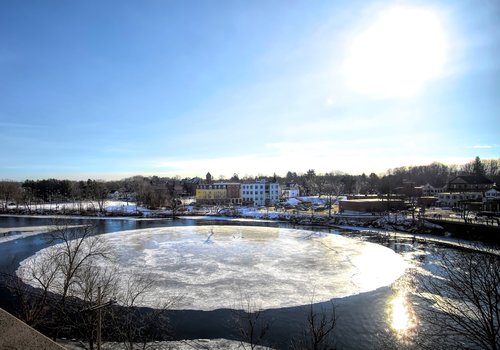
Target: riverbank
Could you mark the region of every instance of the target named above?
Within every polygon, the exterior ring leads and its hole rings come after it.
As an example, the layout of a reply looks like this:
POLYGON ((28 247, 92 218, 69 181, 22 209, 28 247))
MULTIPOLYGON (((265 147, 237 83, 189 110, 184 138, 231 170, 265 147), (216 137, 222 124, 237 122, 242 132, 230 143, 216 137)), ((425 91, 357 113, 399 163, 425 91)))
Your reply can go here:
POLYGON ((381 214, 369 213, 336 213, 330 216, 316 213, 285 212, 259 209, 251 207, 241 207, 211 211, 207 208, 195 209, 190 206, 172 216, 172 212, 163 210, 154 211, 139 207, 117 203, 110 203, 104 212, 83 212, 74 211, 62 213, 63 207, 56 208, 48 208, 28 213, 10 209, 8 213, 1 213, 0 217, 67 219, 107 220, 107 219, 140 221, 155 220, 196 219, 245 221, 250 220, 265 223, 282 222, 300 226, 335 228, 349 227, 370 230, 380 230, 390 232, 398 232, 413 235, 423 235, 443 238, 445 242, 449 239, 460 241, 466 240, 491 244, 495 246, 500 246, 500 232, 485 232, 481 226, 470 228, 467 224, 453 225, 444 225, 440 223, 426 218, 414 219, 397 212, 381 214))

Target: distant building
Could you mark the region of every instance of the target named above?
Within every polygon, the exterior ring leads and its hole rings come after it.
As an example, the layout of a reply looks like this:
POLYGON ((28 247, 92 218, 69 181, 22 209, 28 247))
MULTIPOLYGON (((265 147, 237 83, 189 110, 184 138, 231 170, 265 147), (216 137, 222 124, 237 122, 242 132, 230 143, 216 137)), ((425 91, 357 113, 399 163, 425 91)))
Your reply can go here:
POLYGON ((484 200, 488 201, 499 200, 500 200, 500 191, 494 188, 491 189, 485 192, 484 200))
POLYGON ((494 187, 494 182, 484 176, 478 175, 461 175, 457 176, 448 182, 447 188, 449 192, 485 192, 494 187))
POLYGON ((211 174, 210 173, 209 171, 206 175, 206 182, 207 184, 211 184, 213 180, 213 178, 211 174))
POLYGON ((426 185, 422 186, 422 196, 436 196, 440 193, 444 192, 444 188, 440 187, 435 187, 427 183, 426 185))
POLYGON ((482 210, 496 213, 500 213, 500 192, 495 188, 493 188, 485 192, 485 196, 483 199, 483 205, 482 210))
POLYGON ((279 183, 275 182, 269 182, 265 180, 258 180, 254 182, 248 182, 241 184, 241 196, 243 204, 261 206, 278 203, 282 192, 281 191, 279 183))
POLYGON ((417 187, 415 186, 415 182, 411 181, 404 180, 402 184, 402 186, 394 188, 393 193, 403 195, 407 197, 417 197, 422 196, 422 187, 417 187))
POLYGON ((282 189, 281 190, 281 198, 285 200, 287 200, 291 198, 295 198, 299 196, 300 194, 300 190, 298 185, 294 183, 286 183, 282 189))
POLYGON ((344 200, 339 201, 339 209, 342 213, 344 211, 367 212, 382 212, 390 210, 400 210, 405 209, 405 202, 401 199, 389 199, 391 200, 383 199, 366 199, 344 200))
POLYGON ((418 206, 422 206, 427 207, 435 206, 437 204, 438 198, 435 196, 422 196, 418 198, 417 201, 418 206))
POLYGON ((241 204, 242 200, 240 194, 240 183, 224 183, 213 183, 199 184, 196 190, 196 202, 202 204, 241 204))
POLYGON ((443 192, 438 194, 438 199, 437 204, 442 207, 459 207, 461 203, 468 202, 481 202, 483 198, 483 192, 465 192, 461 193, 453 192, 443 192))

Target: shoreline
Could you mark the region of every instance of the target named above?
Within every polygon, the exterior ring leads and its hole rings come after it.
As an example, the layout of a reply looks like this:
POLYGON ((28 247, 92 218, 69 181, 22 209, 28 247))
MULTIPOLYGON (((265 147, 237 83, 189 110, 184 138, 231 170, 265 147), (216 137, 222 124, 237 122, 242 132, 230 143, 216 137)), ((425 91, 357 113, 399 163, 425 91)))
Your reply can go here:
MULTIPOLYGON (((146 217, 124 216, 88 216, 47 214, 49 215, 37 214, 32 215, 26 214, 0 214, 0 217, 14 217, 18 218, 51 219, 116 220, 139 221, 155 221, 162 220, 169 221, 181 219, 194 220, 205 220, 247 223, 253 222, 266 224, 277 223, 287 223, 296 226, 302 226, 312 228, 316 227, 320 228, 345 229, 352 231, 361 231, 372 234, 390 236, 394 236, 411 239, 421 242, 439 244, 455 248, 465 249, 498 255, 500 255, 500 249, 496 249, 499 245, 494 243, 456 237, 445 235, 444 230, 431 227, 426 228, 428 232, 421 232, 422 228, 418 226, 418 222, 413 223, 405 227, 404 223, 394 224, 388 224, 383 227, 374 227, 372 222, 368 222, 359 219, 371 218, 370 216, 352 217, 335 217, 333 221, 340 221, 337 223, 331 223, 332 220, 328 221, 321 220, 315 221, 317 217, 303 216, 291 216, 287 217, 281 216, 271 217, 265 214, 259 217, 239 215, 235 216, 217 214, 213 215, 189 213, 185 215, 177 215, 173 217, 146 217), (435 235, 436 231, 444 234, 435 235), (400 228, 406 228, 409 230, 403 230, 400 228)), ((0 244, 5 241, 0 240, 0 244)))

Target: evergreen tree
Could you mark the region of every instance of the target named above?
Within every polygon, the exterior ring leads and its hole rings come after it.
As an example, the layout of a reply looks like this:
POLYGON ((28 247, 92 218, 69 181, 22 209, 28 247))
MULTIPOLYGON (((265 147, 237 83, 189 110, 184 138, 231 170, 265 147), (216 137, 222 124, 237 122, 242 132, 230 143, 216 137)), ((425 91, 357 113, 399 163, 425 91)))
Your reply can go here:
POLYGON ((473 170, 474 174, 479 176, 480 175, 485 176, 485 169, 484 165, 481 161, 479 157, 480 156, 477 156, 474 161, 473 166, 473 170))

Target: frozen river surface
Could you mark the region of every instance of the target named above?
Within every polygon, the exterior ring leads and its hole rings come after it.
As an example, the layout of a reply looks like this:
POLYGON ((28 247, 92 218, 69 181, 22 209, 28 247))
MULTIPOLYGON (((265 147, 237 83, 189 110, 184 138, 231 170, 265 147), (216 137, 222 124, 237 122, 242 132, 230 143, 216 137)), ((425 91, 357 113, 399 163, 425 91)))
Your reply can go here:
MULTIPOLYGON (((129 278, 145 275, 154 279, 154 287, 140 303, 144 306, 154 306, 164 300, 169 300, 174 296, 182 296, 174 307, 178 309, 211 310, 223 308, 238 308, 251 302, 254 307, 265 309, 303 305, 352 295, 376 289, 393 283, 405 271, 405 263, 402 257, 390 249, 376 244, 352 239, 333 234, 282 228, 239 226, 184 226, 122 231, 102 236, 113 248, 115 265, 119 268, 123 289, 129 278)), ((35 257, 30 257, 23 262, 18 273, 22 275, 22 266, 35 257)))

